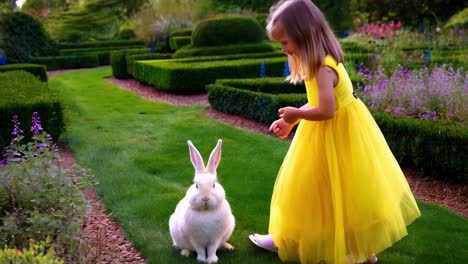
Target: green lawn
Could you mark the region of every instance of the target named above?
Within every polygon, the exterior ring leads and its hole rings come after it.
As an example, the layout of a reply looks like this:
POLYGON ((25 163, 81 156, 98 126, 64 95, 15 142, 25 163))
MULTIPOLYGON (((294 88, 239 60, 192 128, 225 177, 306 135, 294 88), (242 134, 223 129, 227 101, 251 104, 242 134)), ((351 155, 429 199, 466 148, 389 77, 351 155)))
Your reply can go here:
MULTIPOLYGON (((224 187, 236 218, 236 227, 230 241, 237 249, 233 252, 219 252, 220 263, 281 263, 275 255, 256 248, 250 243, 247 237, 252 232, 266 232, 268 226, 269 204, 274 180, 289 143, 266 135, 245 131, 213 120, 205 116, 201 106, 175 106, 149 101, 107 82, 102 78, 111 75, 110 67, 61 74, 49 80, 49 87, 65 101, 67 132, 61 139, 70 146, 79 164, 91 169, 99 183, 95 188, 107 208, 148 263, 197 263, 195 256, 184 258, 172 248, 168 227, 168 220, 178 201, 183 197, 193 178, 194 170, 189 158, 187 139, 192 140, 206 161, 218 138, 223 139, 223 152, 221 162, 218 168, 219 179, 224 187)), ((466 219, 437 206, 419 202, 422 215, 409 229, 409 236, 379 255, 379 263, 468 263, 468 224, 466 219)))

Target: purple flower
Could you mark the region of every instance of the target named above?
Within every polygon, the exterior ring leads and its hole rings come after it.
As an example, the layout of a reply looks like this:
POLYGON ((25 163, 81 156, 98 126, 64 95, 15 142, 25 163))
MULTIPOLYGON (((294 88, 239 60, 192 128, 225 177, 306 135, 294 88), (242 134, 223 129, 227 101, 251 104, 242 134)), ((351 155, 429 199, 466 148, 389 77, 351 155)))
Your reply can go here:
POLYGON ((32 125, 30 129, 30 131, 33 131, 33 138, 37 137, 43 130, 43 129, 41 125, 40 117, 39 117, 37 112, 33 112, 32 119, 32 125))
POLYGON ((18 136, 20 136, 23 132, 20 128, 20 126, 19 128, 20 123, 18 119, 18 116, 16 115, 14 115, 12 120, 13 122, 13 130, 12 135, 14 135, 17 140, 18 136))

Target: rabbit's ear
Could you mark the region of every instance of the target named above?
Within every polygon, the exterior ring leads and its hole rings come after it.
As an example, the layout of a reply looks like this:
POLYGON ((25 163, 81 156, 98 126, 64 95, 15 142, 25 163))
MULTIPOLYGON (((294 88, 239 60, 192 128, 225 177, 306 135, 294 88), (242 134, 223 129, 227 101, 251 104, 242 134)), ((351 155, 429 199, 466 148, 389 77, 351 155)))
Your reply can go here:
POLYGON ((207 171, 213 174, 216 174, 216 170, 221 158, 221 149, 222 141, 223 140, 219 139, 217 144, 210 155, 209 160, 207 166, 207 171))
POLYGON ((187 142, 189 147, 190 158, 193 165, 195 169, 196 173, 200 173, 204 171, 205 169, 203 160, 199 152, 189 139, 187 142))

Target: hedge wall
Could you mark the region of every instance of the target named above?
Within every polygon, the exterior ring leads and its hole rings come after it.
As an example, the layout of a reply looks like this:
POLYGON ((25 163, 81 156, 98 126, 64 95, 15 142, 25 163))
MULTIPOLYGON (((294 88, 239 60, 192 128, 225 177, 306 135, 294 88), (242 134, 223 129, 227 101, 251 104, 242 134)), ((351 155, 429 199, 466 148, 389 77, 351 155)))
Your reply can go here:
POLYGON ((32 113, 37 112, 41 119, 43 130, 50 134, 55 142, 64 130, 64 126, 63 107, 59 100, 49 91, 47 84, 36 79, 32 74, 22 71, 11 71, 0 73, 0 147, 5 147, 12 140, 11 135, 13 128, 12 117, 17 114, 21 124, 20 126, 28 139, 32 135, 29 131, 31 124, 32 113))

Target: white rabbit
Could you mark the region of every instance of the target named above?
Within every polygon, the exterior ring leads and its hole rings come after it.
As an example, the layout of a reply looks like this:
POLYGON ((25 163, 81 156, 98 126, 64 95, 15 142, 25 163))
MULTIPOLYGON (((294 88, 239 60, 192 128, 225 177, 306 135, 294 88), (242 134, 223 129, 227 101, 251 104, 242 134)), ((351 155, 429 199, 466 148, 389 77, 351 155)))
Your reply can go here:
POLYGON ((220 161, 222 140, 220 139, 210 155, 207 167, 205 167, 202 157, 190 140, 187 141, 189 148, 190 158, 195 170, 194 182, 187 191, 185 196, 178 204, 169 221, 169 227, 174 247, 180 250, 181 255, 188 256, 192 250, 197 252, 197 260, 209 263, 215 263, 219 260, 215 252, 221 248, 225 248, 229 250, 234 250, 233 246, 226 242, 232 234, 235 224, 235 219, 233 215, 229 204, 225 197, 225 192, 222 186, 218 183, 217 178, 216 169, 220 161))

